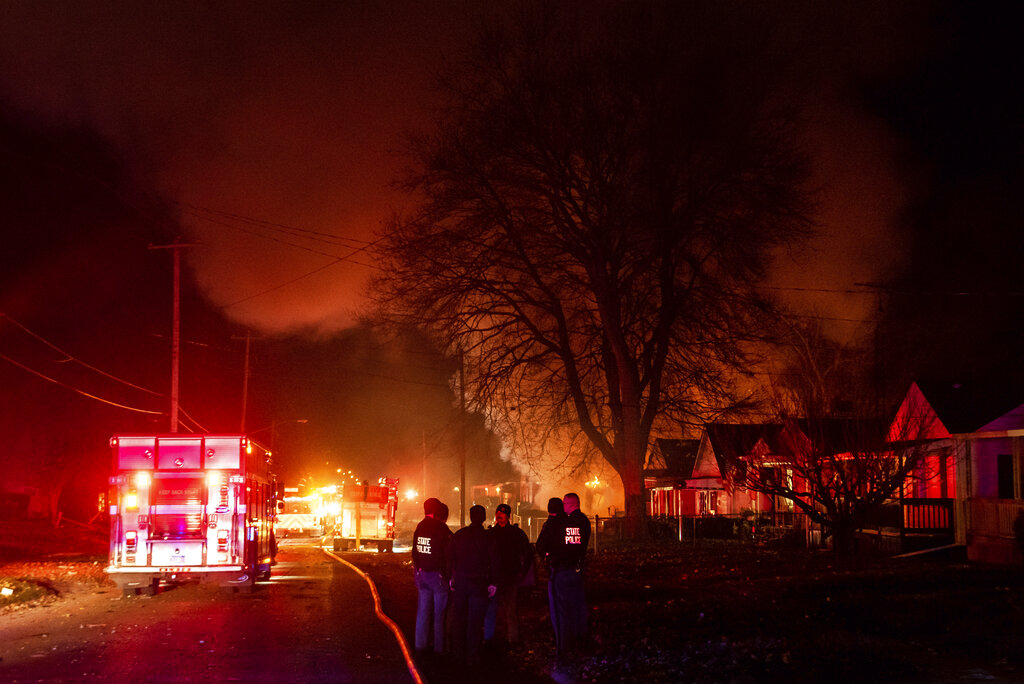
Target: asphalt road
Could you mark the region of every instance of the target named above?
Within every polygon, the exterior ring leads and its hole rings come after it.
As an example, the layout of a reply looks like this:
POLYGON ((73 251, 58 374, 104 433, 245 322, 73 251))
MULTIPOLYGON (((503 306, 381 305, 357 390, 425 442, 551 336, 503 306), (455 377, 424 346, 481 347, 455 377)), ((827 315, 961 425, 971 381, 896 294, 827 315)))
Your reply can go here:
POLYGON ((166 588, 153 597, 124 598, 112 587, 72 596, 53 605, 0 617, 0 682, 346 682, 399 684, 413 681, 395 635, 375 615, 372 595, 366 581, 350 568, 330 558, 312 544, 298 545, 290 541, 281 547, 271 581, 259 584, 253 594, 232 593, 215 587, 189 586, 166 588))

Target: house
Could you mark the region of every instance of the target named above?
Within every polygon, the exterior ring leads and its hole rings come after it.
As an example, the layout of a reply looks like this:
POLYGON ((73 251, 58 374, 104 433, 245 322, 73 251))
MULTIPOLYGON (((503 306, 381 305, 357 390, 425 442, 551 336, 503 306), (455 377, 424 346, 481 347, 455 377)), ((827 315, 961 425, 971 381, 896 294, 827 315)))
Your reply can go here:
POLYGON ((803 449, 833 445, 837 468, 843 468, 844 450, 868 449, 870 443, 880 444, 893 463, 912 457, 914 466, 884 509, 894 514, 877 522, 875 538, 889 537, 888 548, 906 551, 951 543, 965 547, 969 561, 1021 564, 1024 529, 1024 388, 920 382, 912 384, 889 423, 852 418, 810 422, 805 420, 743 424, 708 423, 700 440, 658 440, 645 470, 649 513, 653 516, 736 516, 750 514, 770 518, 775 524, 811 530, 812 526, 790 500, 748 490, 744 485, 751 462, 773 472, 772 477, 793 479, 796 490, 802 486, 792 465, 803 449), (860 435, 865 443, 859 445, 850 435, 860 435))
POLYGON ((913 384, 901 409, 933 416, 931 467, 945 474, 933 481, 925 493, 955 497, 955 542, 966 546, 968 560, 1006 564, 1022 563, 1021 546, 1014 529, 1018 517, 1024 515, 1024 463, 1022 455, 1022 439, 1024 435, 1024 392, 1016 389, 982 384, 922 383, 913 384))
POLYGON ((756 454, 765 460, 781 464, 789 460, 791 454, 783 438, 784 426, 780 423, 737 424, 714 423, 706 425, 698 458, 698 467, 691 485, 708 492, 709 497, 717 490, 718 510, 721 515, 728 515, 792 513, 792 503, 749 490, 743 485, 748 454, 756 454))
POLYGON ((657 439, 645 467, 645 484, 648 494, 648 512, 652 517, 697 516, 730 516, 792 513, 792 503, 747 490, 735 470, 744 464, 743 456, 753 453, 778 453, 780 461, 788 458, 788 452, 780 440, 783 429, 782 424, 717 424, 707 424, 701 439, 657 439))
POLYGON ((648 495, 647 504, 648 514, 653 517, 699 516, 709 514, 706 500, 701 504, 697 498, 696 491, 687 487, 687 481, 693 474, 700 440, 690 439, 670 439, 658 438, 655 442, 644 468, 644 481, 648 495))

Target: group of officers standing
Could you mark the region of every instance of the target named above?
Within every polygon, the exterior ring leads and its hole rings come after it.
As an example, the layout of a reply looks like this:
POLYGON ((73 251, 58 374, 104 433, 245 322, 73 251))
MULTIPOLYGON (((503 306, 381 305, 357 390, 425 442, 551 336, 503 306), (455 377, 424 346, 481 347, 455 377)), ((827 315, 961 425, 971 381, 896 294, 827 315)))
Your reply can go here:
POLYGON ((492 526, 485 528, 486 508, 476 504, 469 509, 470 524, 454 533, 447 527, 448 507, 435 497, 424 501, 424 519, 415 527, 412 555, 418 599, 414 645, 418 655, 450 653, 457 662, 473 664, 479 661, 481 649, 495 644, 499 621, 509 644, 519 641, 518 588, 535 584, 538 555, 548 570, 549 611, 559 657, 572 650, 586 631, 587 612, 583 586, 585 559, 591 532, 590 520, 581 512, 579 496, 569 492, 563 497, 548 500, 548 516, 537 538, 536 551, 523 530, 511 522, 511 508, 506 504, 497 505, 492 526))

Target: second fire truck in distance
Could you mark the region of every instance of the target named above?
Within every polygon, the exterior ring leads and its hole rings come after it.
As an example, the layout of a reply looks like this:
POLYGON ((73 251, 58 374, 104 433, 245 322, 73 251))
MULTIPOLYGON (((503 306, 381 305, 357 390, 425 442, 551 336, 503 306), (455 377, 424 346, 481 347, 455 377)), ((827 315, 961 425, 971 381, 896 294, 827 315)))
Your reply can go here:
POLYGON ((398 496, 398 478, 381 478, 376 486, 366 482, 345 484, 341 491, 340 510, 336 518, 333 533, 333 547, 335 551, 354 549, 358 550, 365 544, 375 544, 379 552, 392 552, 394 543, 398 496))

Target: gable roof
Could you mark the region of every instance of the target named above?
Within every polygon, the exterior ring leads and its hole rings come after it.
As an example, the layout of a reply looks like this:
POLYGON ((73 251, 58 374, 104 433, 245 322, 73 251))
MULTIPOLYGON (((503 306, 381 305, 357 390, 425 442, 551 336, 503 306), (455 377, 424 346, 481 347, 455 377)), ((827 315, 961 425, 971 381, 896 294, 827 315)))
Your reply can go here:
POLYGON ((705 426, 706 434, 717 457, 737 458, 752 453, 760 441, 772 452, 777 452, 781 446, 780 437, 784 426, 780 423, 755 423, 751 424, 711 423, 705 426))
POLYGON ((795 421, 795 425, 806 439, 810 440, 816 450, 836 453, 870 451, 882 448, 886 440, 887 430, 887 422, 880 419, 840 417, 835 418, 801 419, 795 421))
POLYGON ((960 434, 975 432, 1024 405, 1024 388, 1006 383, 974 381, 965 383, 923 380, 916 383, 924 396, 945 428, 951 433, 960 434))
POLYGON ((644 471, 649 475, 654 476, 680 478, 684 479, 691 476, 697 457, 700 441, 695 439, 673 439, 657 438, 644 471))

